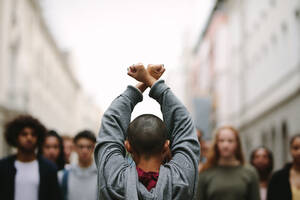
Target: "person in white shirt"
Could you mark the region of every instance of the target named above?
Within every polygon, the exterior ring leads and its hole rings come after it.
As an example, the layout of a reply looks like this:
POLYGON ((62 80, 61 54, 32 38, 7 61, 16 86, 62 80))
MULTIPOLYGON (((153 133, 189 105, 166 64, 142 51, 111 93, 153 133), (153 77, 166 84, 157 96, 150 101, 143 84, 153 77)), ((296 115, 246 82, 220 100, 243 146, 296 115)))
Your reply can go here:
POLYGON ((73 164, 67 169, 63 170, 59 172, 59 177, 62 190, 63 194, 65 200, 97 200, 97 169, 93 157, 94 150, 96 142, 95 134, 88 130, 80 131, 73 139, 75 150, 78 156, 78 164, 73 164))
POLYGON ((7 143, 12 146, 17 148, 17 153, 0 160, 0 198, 7 200, 61 200, 61 194, 57 179, 57 171, 54 164, 36 154, 36 150, 42 143, 47 129, 35 118, 28 115, 24 115, 16 118, 6 124, 4 133, 7 143))

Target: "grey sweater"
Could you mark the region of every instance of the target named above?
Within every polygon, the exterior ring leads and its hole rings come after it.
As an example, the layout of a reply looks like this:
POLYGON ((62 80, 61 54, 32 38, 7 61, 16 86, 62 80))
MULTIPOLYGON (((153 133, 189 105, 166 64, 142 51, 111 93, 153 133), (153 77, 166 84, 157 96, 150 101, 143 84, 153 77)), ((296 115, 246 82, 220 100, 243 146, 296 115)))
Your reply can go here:
MULTIPOLYGON (((69 169, 68 168, 69 173, 67 181, 67 193, 68 200, 96 200, 97 198, 97 169, 94 163, 89 167, 87 168, 80 168, 78 164, 74 165, 71 165, 69 169)), ((60 184, 62 185, 63 180, 62 182, 64 171, 65 170, 61 170, 58 174, 60 184)))
POLYGON ((150 91, 149 96, 155 99, 161 106, 164 121, 169 131, 170 143, 173 159, 160 167, 159 177, 155 188, 148 191, 143 184, 139 182, 137 172, 135 166, 129 165, 125 157, 126 152, 124 146, 124 141, 127 135, 127 129, 130 122, 131 114, 136 104, 143 99, 142 93, 136 88, 132 86, 128 86, 124 93, 115 99, 105 113, 104 113, 98 139, 98 143, 95 150, 95 159, 98 170, 98 199, 102 200, 139 200, 181 200, 183 199, 190 200, 195 198, 198 172, 197 173, 200 152, 200 148, 192 120, 183 104, 177 99, 162 79, 153 85, 150 91))

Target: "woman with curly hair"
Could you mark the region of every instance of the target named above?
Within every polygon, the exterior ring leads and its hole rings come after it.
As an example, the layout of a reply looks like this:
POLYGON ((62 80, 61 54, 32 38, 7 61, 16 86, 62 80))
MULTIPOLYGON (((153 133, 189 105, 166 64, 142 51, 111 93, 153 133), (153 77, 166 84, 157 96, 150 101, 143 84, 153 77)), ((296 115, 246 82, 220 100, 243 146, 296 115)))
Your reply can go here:
POLYGON ((43 156, 57 165, 58 170, 64 169, 65 163, 64 152, 63 141, 61 136, 59 136, 57 132, 53 130, 51 130, 46 133, 46 134, 44 142, 42 145, 42 148, 41 148, 39 153, 43 155, 43 156))
POLYGON ((204 200, 260 200, 258 178, 255 169, 250 166, 245 165, 240 138, 237 130, 230 126, 222 126, 216 132, 215 137, 207 158, 207 162, 204 164, 199 176, 197 199, 204 200))
POLYGON ((6 124, 4 133, 7 143, 12 146, 17 148, 17 153, 0 160, 0 189, 1 199, 10 200, 46 200, 61 199, 60 191, 57 179, 57 171, 55 166, 47 160, 36 154, 36 150, 44 140, 46 129, 37 119, 28 115, 24 115, 16 118, 6 124))

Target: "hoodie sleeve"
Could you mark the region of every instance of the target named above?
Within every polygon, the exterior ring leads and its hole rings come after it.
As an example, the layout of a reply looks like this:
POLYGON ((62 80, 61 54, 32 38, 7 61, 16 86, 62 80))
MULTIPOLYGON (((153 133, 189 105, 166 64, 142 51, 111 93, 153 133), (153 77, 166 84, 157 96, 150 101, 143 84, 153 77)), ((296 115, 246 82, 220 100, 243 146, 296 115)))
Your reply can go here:
POLYGON ((99 191, 98 195, 101 200, 101 196, 105 199, 122 199, 124 191, 121 189, 124 184, 125 178, 123 173, 128 166, 128 163, 125 159, 125 155, 126 153, 124 145, 124 140, 126 139, 127 129, 130 122, 131 114, 136 104, 142 101, 143 97, 141 92, 136 88, 132 86, 128 86, 126 90, 119 96, 114 100, 104 114, 102 118, 102 122, 97 141, 97 145, 95 149, 95 160, 98 170, 98 181, 99 191))
MULTIPOLYGON (((186 194, 186 190, 188 190, 188 195, 194 198, 197 184, 198 170, 198 165, 200 154, 200 147, 199 143, 197 139, 196 130, 194 126, 193 122, 186 108, 177 98, 172 92, 170 88, 165 84, 163 80, 158 80, 152 87, 150 91, 149 96, 153 98, 161 105, 161 109, 163 116, 164 121, 167 127, 169 132, 170 144, 172 155, 172 159, 168 164, 173 170, 175 174, 174 180, 178 177, 176 182, 173 183, 174 187, 179 186, 186 185, 182 192, 182 194, 186 194)), ((181 197, 177 198, 181 200, 181 197)))

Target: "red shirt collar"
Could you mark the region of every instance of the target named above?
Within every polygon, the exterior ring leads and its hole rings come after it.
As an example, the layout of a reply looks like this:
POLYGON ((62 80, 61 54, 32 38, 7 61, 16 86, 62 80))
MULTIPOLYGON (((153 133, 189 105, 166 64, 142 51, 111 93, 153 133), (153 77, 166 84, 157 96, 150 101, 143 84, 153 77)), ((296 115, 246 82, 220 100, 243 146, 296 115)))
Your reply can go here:
POLYGON ((149 191, 156 186, 157 181, 159 176, 159 172, 146 172, 144 171, 140 168, 136 166, 137 171, 139 179, 140 182, 143 183, 143 184, 147 189, 149 191))

